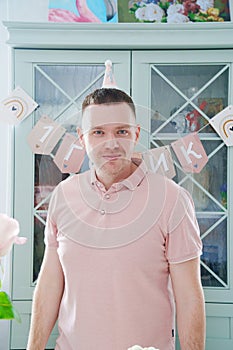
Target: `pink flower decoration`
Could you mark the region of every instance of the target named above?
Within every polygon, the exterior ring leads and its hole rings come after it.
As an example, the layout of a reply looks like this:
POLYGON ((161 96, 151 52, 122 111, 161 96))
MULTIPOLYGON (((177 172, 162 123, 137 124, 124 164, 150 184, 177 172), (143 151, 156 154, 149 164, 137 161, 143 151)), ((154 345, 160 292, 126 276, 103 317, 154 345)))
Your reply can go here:
POLYGON ((24 237, 18 237, 19 231, 19 225, 18 221, 12 218, 11 218, 5 214, 0 214, 0 258, 4 256, 11 250, 14 243, 17 244, 23 244, 28 240, 24 237))

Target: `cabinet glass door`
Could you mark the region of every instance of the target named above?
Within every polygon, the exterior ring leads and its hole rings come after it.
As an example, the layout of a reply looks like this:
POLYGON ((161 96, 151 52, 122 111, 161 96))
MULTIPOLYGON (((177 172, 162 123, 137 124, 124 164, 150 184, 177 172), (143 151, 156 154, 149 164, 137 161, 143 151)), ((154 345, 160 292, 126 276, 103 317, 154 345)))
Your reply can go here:
MULTIPOLYGON (((166 57, 167 63, 156 60, 157 64, 149 62, 145 68, 145 57, 151 59, 152 54, 148 57, 144 56, 140 66, 144 66, 144 72, 149 79, 146 83, 148 96, 147 102, 148 110, 147 118, 150 122, 141 121, 147 129, 144 133, 144 139, 147 143, 147 148, 155 148, 167 145, 193 132, 197 132, 203 146, 208 156, 208 162, 199 174, 191 174, 184 171, 171 147, 170 147, 176 171, 176 175, 173 179, 191 193, 195 205, 197 218, 199 223, 203 245, 203 253, 201 257, 201 280, 210 301, 218 298, 216 290, 225 292, 225 296, 229 295, 231 270, 230 263, 231 257, 229 243, 229 234, 230 220, 228 211, 230 198, 230 153, 223 141, 209 124, 210 119, 230 104, 230 89, 231 63, 219 61, 215 62, 204 62, 202 54, 196 55, 200 59, 194 62, 190 52, 189 60, 176 63, 177 57, 173 62, 166 57)), ((139 71, 140 59, 136 54, 134 72, 139 71)), ((134 97, 142 102, 136 92, 134 97)))
MULTIPOLYGON (((27 143, 27 135, 42 116, 47 116, 65 128, 65 132, 77 136, 76 129, 80 122, 82 100, 87 94, 102 86, 105 69, 104 63, 106 59, 112 60, 120 84, 125 91, 129 91, 129 75, 130 69, 128 52, 104 52, 58 51, 49 54, 45 51, 25 51, 16 52, 16 83, 26 90, 39 104, 39 108, 16 129, 15 164, 15 216, 20 221, 22 233, 28 237, 28 242, 25 248, 26 252, 21 250, 15 251, 13 268, 14 274, 13 291, 15 299, 26 299, 31 297, 39 272, 44 252, 44 231, 49 201, 53 190, 58 183, 70 175, 61 173, 53 160, 55 154, 63 138, 59 140, 57 144, 49 155, 33 155, 27 143), (24 199, 24 205, 21 204, 24 199)), ((81 170, 82 171, 88 168, 88 161, 85 157, 81 170)))
POLYGON ((196 212, 201 232, 201 237, 203 241, 203 254, 201 259, 202 279, 203 286, 211 287, 215 286, 224 288, 228 287, 227 258, 227 148, 222 140, 215 134, 213 128, 208 124, 208 120, 228 105, 228 85, 229 65, 206 65, 184 65, 180 66, 162 65, 151 65, 151 108, 154 113, 151 118, 150 140, 152 148, 170 144, 170 142, 192 132, 198 133, 209 159, 208 163, 200 173, 191 175, 184 172, 181 166, 176 161, 176 176, 174 180, 190 191, 195 204, 196 212), (161 103, 162 99, 168 103, 161 103))

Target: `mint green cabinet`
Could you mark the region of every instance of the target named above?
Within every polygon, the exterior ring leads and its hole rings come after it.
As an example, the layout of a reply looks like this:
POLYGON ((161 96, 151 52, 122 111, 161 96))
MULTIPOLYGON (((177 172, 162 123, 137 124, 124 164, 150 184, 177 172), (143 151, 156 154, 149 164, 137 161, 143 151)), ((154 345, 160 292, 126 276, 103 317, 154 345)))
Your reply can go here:
MULTIPOLYGON (((22 325, 12 322, 11 333, 11 349, 24 349, 26 344, 30 319, 31 301, 43 254, 43 231, 50 194, 55 185, 64 178, 53 163, 53 154, 46 156, 33 155, 26 141, 28 134, 42 114, 46 114, 64 126, 68 132, 74 133, 81 101, 88 92, 101 85, 104 72, 104 63, 107 58, 112 60, 118 86, 132 95, 138 110, 138 120, 142 128, 139 150, 167 145, 190 132, 194 126, 189 124, 186 118, 187 113, 195 110, 199 112, 197 128, 203 128, 199 135, 210 161, 199 175, 187 176, 176 163, 177 174, 175 180, 190 191, 193 197, 200 226, 204 249, 201 265, 202 281, 205 293, 207 318, 207 337, 206 350, 233 349, 233 295, 232 282, 233 250, 232 246, 233 220, 231 209, 233 202, 232 184, 233 174, 233 150, 225 146, 222 141, 208 124, 208 120, 217 112, 233 102, 233 54, 232 45, 233 27, 231 23, 214 27, 210 23, 208 32, 203 25, 185 27, 181 26, 154 27, 131 25, 108 26, 108 31, 104 26, 42 25, 17 24, 7 23, 10 34, 9 43, 13 46, 14 72, 14 86, 20 86, 36 99, 40 106, 36 112, 15 128, 14 199, 14 215, 20 222, 22 236, 28 236, 28 244, 14 250, 12 269, 12 298, 22 317, 22 325), (202 101, 207 102, 203 108, 202 101)), ((57 332, 56 327, 46 348, 53 348, 57 332)))

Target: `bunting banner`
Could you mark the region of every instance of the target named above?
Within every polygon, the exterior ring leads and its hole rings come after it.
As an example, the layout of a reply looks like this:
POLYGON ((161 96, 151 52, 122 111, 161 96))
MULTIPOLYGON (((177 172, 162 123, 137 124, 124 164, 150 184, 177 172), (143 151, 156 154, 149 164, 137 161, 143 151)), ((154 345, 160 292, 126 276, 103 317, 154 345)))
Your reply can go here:
POLYGON ((52 151, 60 139, 65 133, 66 129, 59 124, 54 121, 47 116, 42 116, 31 131, 28 136, 27 140, 30 147, 35 154, 40 154, 49 155, 52 151))
POLYGON ((171 143, 171 145, 184 171, 190 173, 199 173, 208 161, 208 157, 199 138, 197 132, 190 134, 171 143))
POLYGON ((17 87, 16 89, 12 91, 10 95, 0 103, 0 120, 6 122, 6 123, 16 125, 20 123, 24 119, 30 115, 38 106, 38 105, 21 87, 17 87))
MULTIPOLYGON (((171 151, 172 148, 184 172, 191 173, 200 173, 208 161, 208 157, 197 133, 210 123, 228 147, 233 145, 233 106, 230 105, 210 119, 208 123, 201 129, 184 136, 168 145, 161 147, 151 149, 139 154, 139 158, 143 158, 148 167, 152 172, 161 174, 171 179, 175 177, 176 173, 174 162, 171 151)), ((53 159, 54 162, 62 173, 75 173, 79 172, 83 163, 85 155, 85 151, 77 138, 73 135, 66 132, 66 129, 45 115, 41 117, 28 136, 28 143, 33 153, 40 154, 49 155, 65 133, 65 135, 53 159)), ((32 99, 31 102, 31 107, 24 108, 24 117, 23 117, 16 104, 13 103, 13 91, 11 97, 3 103, 10 106, 9 113, 18 113, 16 118, 22 120, 25 116, 38 106, 32 99)))
MULTIPOLYGON (((50 154, 63 135, 65 135, 53 159, 54 162, 62 173, 75 173, 79 172, 84 160, 85 155, 85 151, 76 137, 69 133, 64 134, 67 130, 46 116, 43 116, 37 123, 29 134, 28 137, 28 143, 33 153, 46 155, 50 154)), ((171 145, 184 171, 191 173, 199 173, 208 161, 208 157, 196 132, 187 135, 171 143, 171 145)), ((161 174, 171 179, 176 175, 173 158, 170 150, 170 146, 167 145, 162 147, 154 148, 140 154, 139 158, 143 158, 148 167, 152 172, 161 174)), ((137 156, 135 152, 134 157, 137 156)))
POLYGON ((211 125, 219 135, 227 146, 233 146, 233 106, 231 105, 230 105, 217 114, 212 118, 208 121, 211 125))
POLYGON ((56 154, 53 160, 62 173, 75 173, 79 172, 85 157, 85 150, 81 145, 78 139, 74 136, 68 133, 66 133, 60 146, 56 153, 56 154))

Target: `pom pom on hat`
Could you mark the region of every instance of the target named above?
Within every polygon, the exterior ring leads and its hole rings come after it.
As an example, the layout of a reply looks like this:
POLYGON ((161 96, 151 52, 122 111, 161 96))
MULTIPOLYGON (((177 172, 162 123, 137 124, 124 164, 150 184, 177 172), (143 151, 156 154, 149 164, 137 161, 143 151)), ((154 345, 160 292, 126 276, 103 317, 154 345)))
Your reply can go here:
POLYGON ((103 88, 117 88, 116 82, 112 71, 112 62, 110 60, 106 60, 105 63, 105 73, 103 82, 102 87, 103 88))

